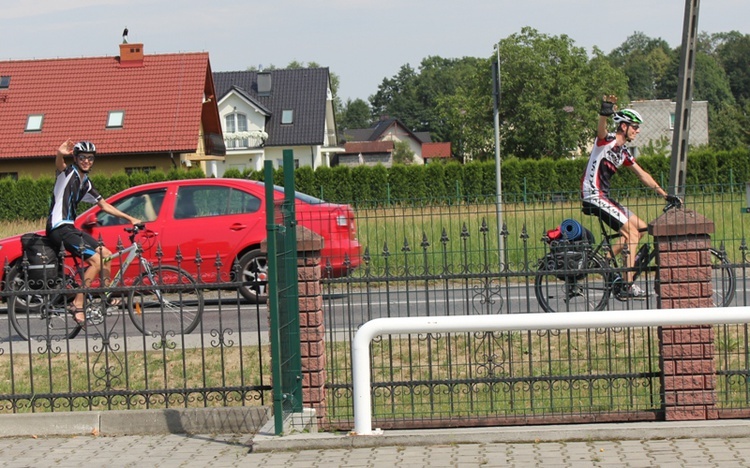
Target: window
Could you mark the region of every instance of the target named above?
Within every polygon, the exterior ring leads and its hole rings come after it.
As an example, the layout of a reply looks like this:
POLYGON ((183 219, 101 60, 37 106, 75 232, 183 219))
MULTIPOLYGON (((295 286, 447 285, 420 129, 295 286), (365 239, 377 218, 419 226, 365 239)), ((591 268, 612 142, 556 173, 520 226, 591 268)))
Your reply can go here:
POLYGON ((248 138, 237 135, 241 132, 247 132, 248 130, 247 118, 245 114, 235 112, 225 116, 225 126, 226 130, 225 145, 228 148, 244 148, 248 147, 248 138))
POLYGON ((18 173, 16 172, 0 172, 0 179, 8 178, 17 181, 18 179, 18 173))
POLYGON ((674 129, 675 117, 675 112, 670 112, 670 118, 669 127, 670 129, 674 129))
POLYGON ((292 124, 293 122, 293 110, 283 110, 282 113, 281 124, 292 124))
POLYGON ((108 115, 106 127, 109 128, 122 128, 124 119, 124 111, 110 111, 108 115))
POLYGON ((0 76, 0 89, 5 89, 9 88, 10 81, 11 77, 9 76, 0 76))
POLYGON ((43 123, 44 116, 41 114, 33 114, 28 116, 27 122, 25 130, 28 132, 41 131, 43 123))
MULTIPOLYGON (((145 222, 150 222, 154 221, 158 218, 167 189, 160 189, 146 192, 142 192, 123 198, 112 205, 127 214, 135 217, 145 222)), ((98 224, 102 226, 112 226, 128 224, 128 221, 104 212, 100 211, 97 215, 98 224)))
POLYGON ((174 219, 187 219, 234 214, 254 213, 260 209, 261 200, 251 194, 227 187, 213 186, 192 186, 190 187, 181 187, 178 192, 174 215, 174 219))

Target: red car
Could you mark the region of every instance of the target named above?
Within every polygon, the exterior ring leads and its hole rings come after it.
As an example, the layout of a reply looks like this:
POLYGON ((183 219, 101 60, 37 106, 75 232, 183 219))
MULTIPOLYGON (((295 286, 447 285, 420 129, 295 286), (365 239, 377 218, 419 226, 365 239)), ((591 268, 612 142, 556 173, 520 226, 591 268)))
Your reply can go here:
MULTIPOLYGON (((260 250, 260 244, 266 237, 266 208, 264 183, 250 180, 206 178, 159 182, 133 187, 111 197, 106 200, 122 211, 143 220, 147 229, 138 238, 144 249, 144 256, 154 263, 158 263, 157 250, 161 251, 161 263, 177 265, 177 253, 181 254, 180 266, 197 278, 196 258, 199 254, 202 261, 200 268, 201 278, 204 282, 217 281, 217 255, 220 262, 221 282, 229 279, 236 260, 246 281, 264 280, 267 273, 266 257, 260 250)), ((297 192, 295 208, 297 223, 319 234, 325 239, 320 261, 324 271, 328 261, 332 267, 331 277, 344 276, 359 265, 361 248, 357 239, 353 210, 347 205, 334 204, 297 192)), ((75 225, 98 239, 100 235, 108 249, 115 251, 119 239, 127 242, 124 228, 126 221, 102 212, 95 206, 78 216, 75 225)), ((0 240, 0 261, 4 256, 12 266, 22 258, 20 235, 0 240)), ((242 296, 255 302, 266 302, 265 286, 241 287, 242 296)), ((283 188, 275 187, 274 197, 279 203, 284 199, 283 188)), ((139 268, 131 266, 126 278, 136 276, 139 268)), ((113 276, 119 268, 119 259, 112 262, 113 276)))

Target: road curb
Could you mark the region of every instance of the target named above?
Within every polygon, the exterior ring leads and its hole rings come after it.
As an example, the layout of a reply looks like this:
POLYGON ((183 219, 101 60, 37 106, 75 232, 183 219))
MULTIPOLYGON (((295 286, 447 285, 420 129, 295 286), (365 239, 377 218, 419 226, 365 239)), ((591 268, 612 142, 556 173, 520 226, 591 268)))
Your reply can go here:
POLYGON ((269 418, 270 409, 266 407, 218 407, 216 408, 179 408, 169 409, 62 412, 54 413, 10 414, 0 415, 0 437, 98 435, 107 436, 161 434, 255 434, 269 418))
POLYGON ((683 421, 632 423, 616 423, 544 426, 515 426, 505 427, 384 431, 377 435, 356 435, 325 433, 302 433, 285 436, 276 436, 266 433, 257 433, 250 443, 252 452, 262 452, 327 449, 370 448, 393 446, 411 446, 467 444, 569 442, 596 440, 638 440, 704 438, 727 438, 750 437, 750 420, 717 420, 713 421, 683 421))

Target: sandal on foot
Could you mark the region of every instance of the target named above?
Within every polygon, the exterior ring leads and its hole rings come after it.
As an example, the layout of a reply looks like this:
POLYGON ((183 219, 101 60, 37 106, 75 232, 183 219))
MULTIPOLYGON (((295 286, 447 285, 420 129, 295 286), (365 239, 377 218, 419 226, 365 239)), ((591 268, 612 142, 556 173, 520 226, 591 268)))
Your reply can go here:
POLYGON ((67 312, 73 316, 73 320, 80 326, 84 329, 86 323, 85 310, 84 308, 80 308, 71 303, 66 308, 67 312), (77 316, 82 313, 83 317, 81 319, 77 316))
POLYGON ((118 307, 118 308, 122 306, 124 302, 122 298, 120 297, 110 297, 107 302, 109 307, 118 307))

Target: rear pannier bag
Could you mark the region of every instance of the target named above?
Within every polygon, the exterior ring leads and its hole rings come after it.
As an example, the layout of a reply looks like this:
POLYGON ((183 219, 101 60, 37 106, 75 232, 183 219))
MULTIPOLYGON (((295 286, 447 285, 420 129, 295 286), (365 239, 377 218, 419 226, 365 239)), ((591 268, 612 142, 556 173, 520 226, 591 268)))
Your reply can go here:
POLYGON ((34 233, 29 233, 22 235, 21 240, 23 251, 29 263, 28 270, 28 279, 30 288, 40 289, 46 280, 48 285, 52 285, 58 276, 58 251, 47 237, 34 233))

